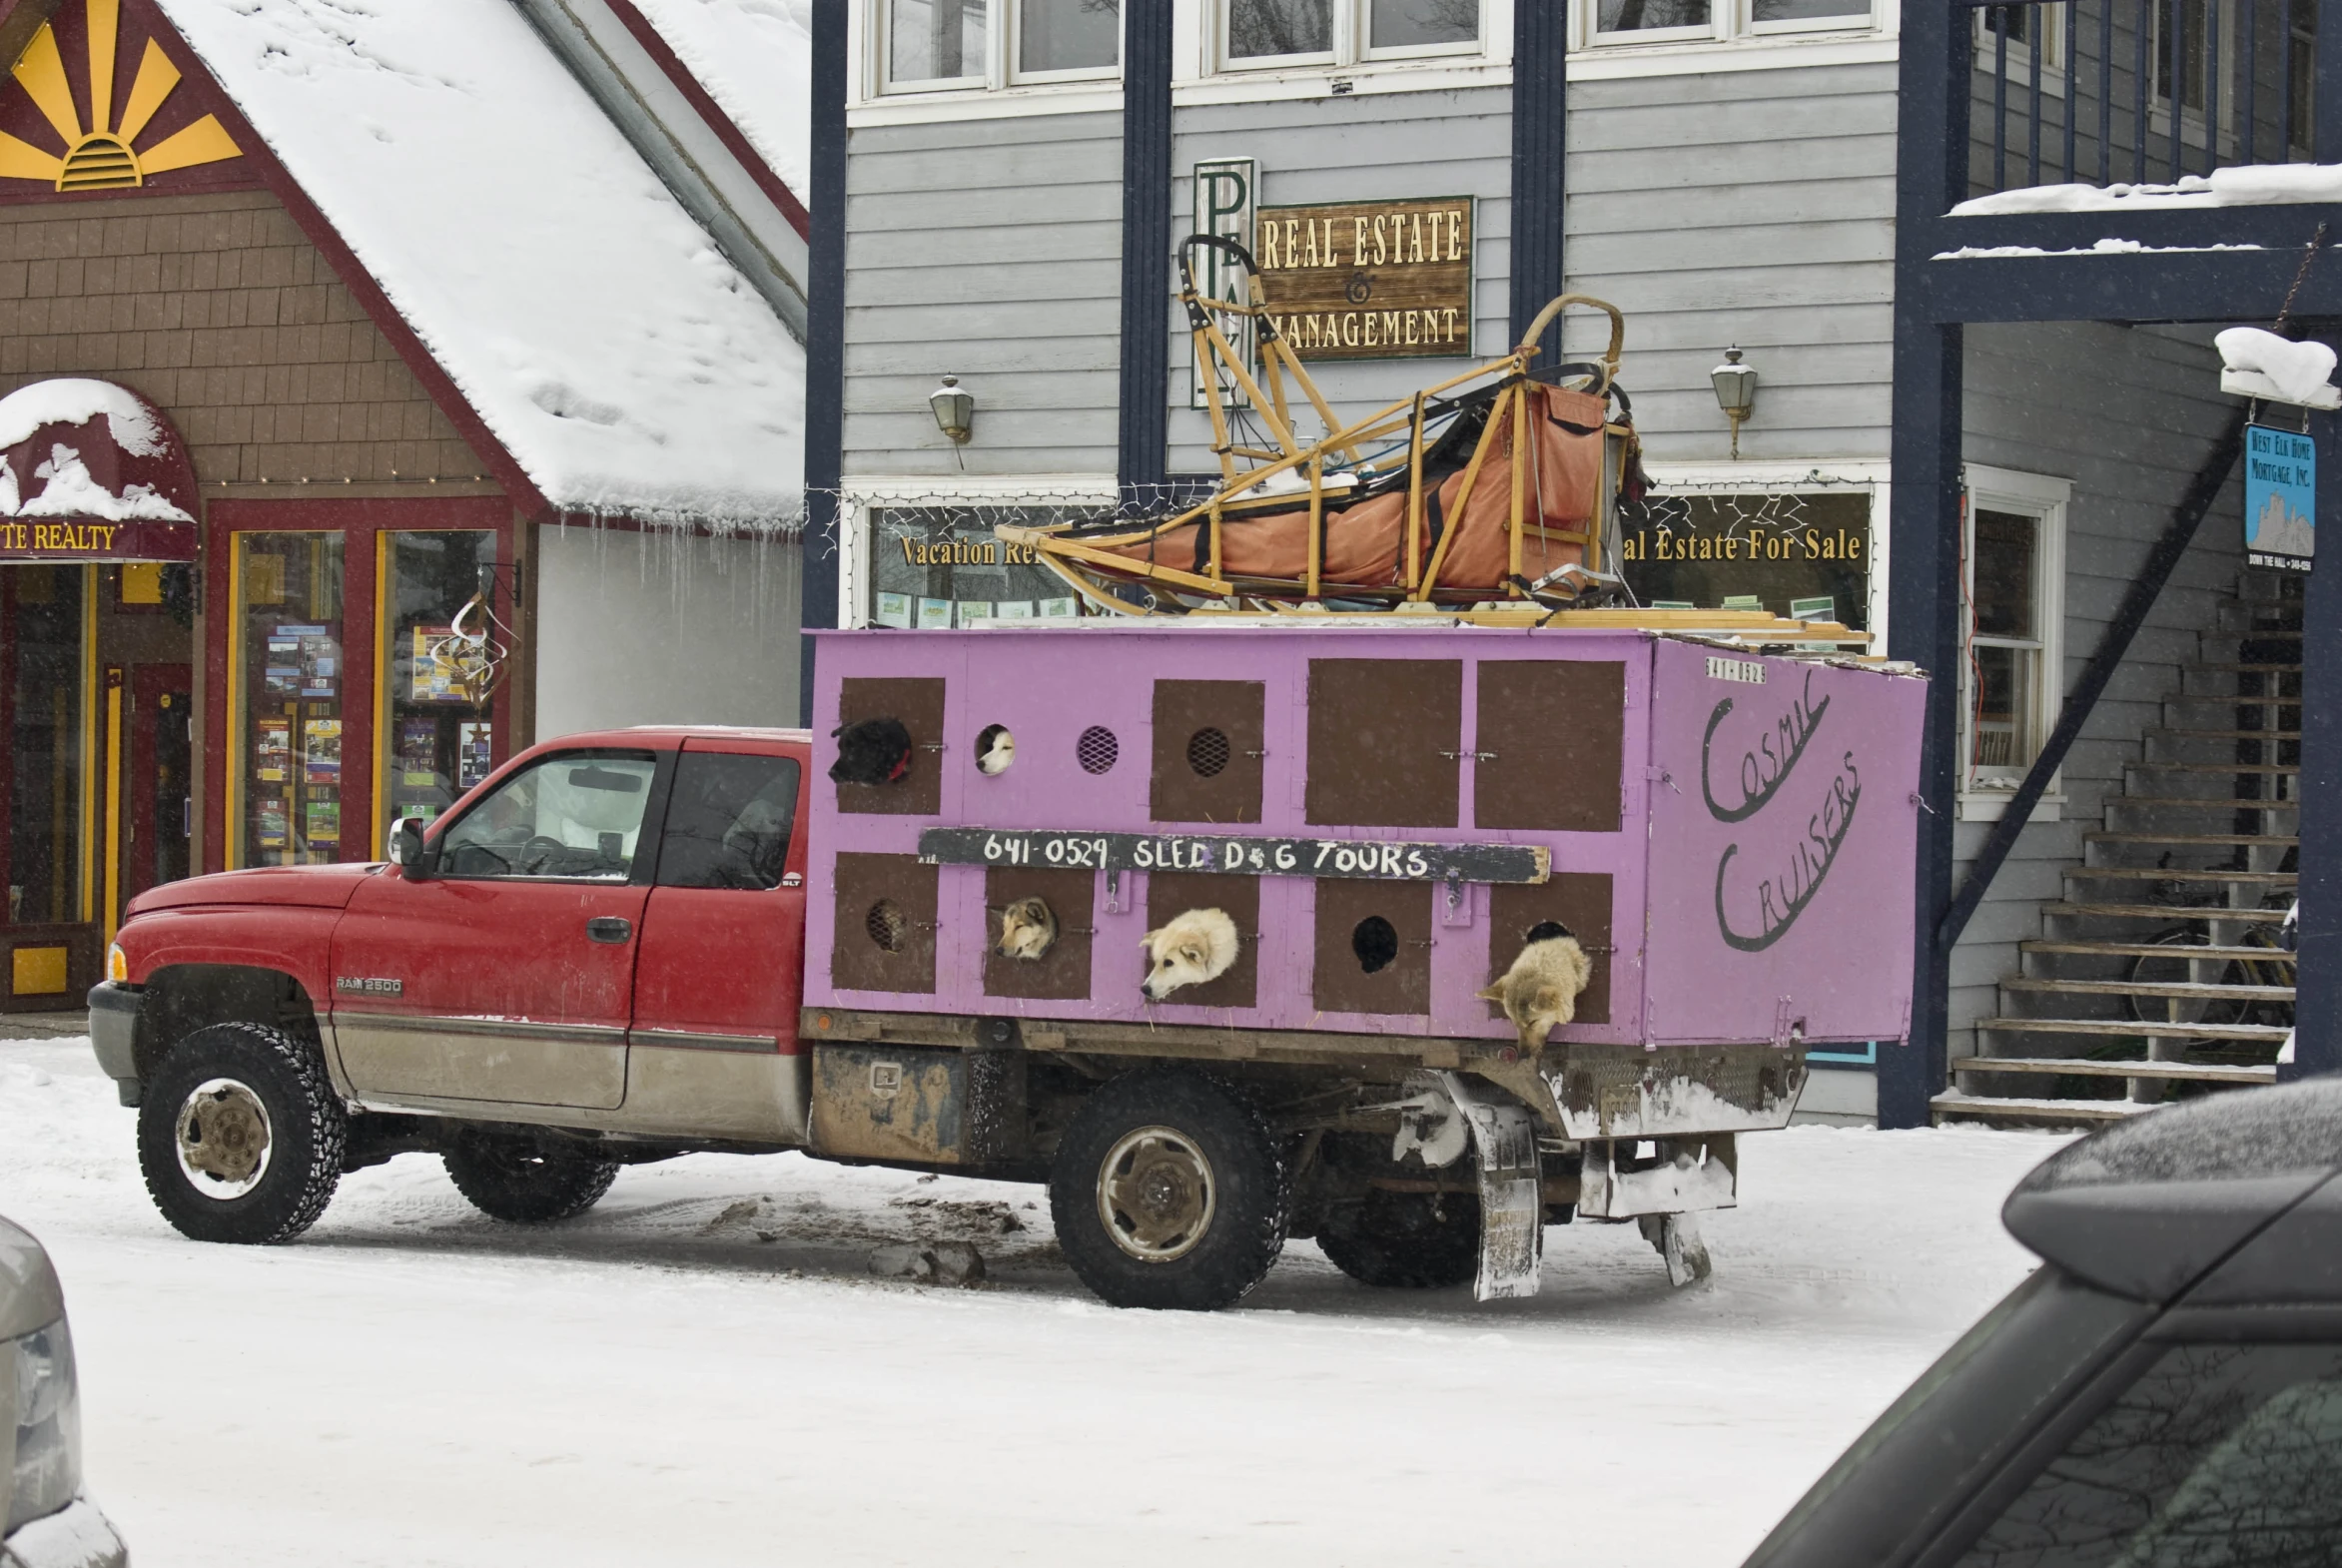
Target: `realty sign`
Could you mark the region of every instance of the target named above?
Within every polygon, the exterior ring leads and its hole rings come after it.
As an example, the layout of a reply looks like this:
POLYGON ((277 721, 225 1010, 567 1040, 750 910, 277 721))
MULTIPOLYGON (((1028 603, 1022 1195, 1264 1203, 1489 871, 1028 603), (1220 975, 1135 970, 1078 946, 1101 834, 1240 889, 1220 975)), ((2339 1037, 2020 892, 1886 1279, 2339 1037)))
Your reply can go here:
POLYGON ((2245 540, 2250 566, 2306 572, 2312 568, 2314 549, 2316 444, 2309 434, 2248 423, 2245 432, 2245 540))

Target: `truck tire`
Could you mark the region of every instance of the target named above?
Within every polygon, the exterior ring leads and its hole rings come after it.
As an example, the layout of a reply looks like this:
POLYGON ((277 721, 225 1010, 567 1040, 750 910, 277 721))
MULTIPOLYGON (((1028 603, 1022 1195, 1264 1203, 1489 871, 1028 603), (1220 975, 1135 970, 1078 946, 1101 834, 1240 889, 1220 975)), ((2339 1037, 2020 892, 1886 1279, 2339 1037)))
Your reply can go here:
POLYGON ((1117 1079, 1091 1094, 1070 1123, 1053 1166, 1049 1189, 1057 1237, 1073 1271, 1098 1297, 1116 1306, 1209 1311, 1236 1302, 1266 1275, 1286 1238, 1290 1173, 1259 1111, 1228 1085, 1189 1070, 1156 1068, 1117 1079))
POLYGON ((170 1049, 145 1089, 138 1115, 139 1162, 151 1196, 170 1224, 192 1239, 225 1243, 264 1244, 290 1241, 311 1226, 328 1206, 346 1163, 347 1118, 315 1048, 273 1027, 238 1021, 195 1030, 170 1049))
POLYGON ((1351 1278, 1369 1286, 1426 1289, 1447 1288, 1472 1282, 1478 1273, 1480 1206, 1476 1194, 1400 1192, 1370 1187, 1356 1208, 1328 1217, 1315 1238, 1326 1257, 1351 1278))
POLYGON ((538 1138, 529 1134, 465 1128, 443 1154, 446 1171, 454 1185, 473 1205, 492 1217, 512 1223, 542 1224, 573 1217, 591 1207, 612 1186, 619 1163, 595 1159, 563 1140, 538 1138))

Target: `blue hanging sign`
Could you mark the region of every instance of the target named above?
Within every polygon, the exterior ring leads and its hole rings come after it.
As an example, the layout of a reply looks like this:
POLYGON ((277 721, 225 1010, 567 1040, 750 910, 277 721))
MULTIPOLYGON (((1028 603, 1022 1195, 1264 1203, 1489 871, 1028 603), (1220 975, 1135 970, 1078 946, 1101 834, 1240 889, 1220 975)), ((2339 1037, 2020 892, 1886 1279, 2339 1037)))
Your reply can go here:
POLYGON ((2316 446, 2310 434, 2249 423, 2245 430, 2245 542, 2250 566, 2307 572, 2312 568, 2315 546, 2316 446))

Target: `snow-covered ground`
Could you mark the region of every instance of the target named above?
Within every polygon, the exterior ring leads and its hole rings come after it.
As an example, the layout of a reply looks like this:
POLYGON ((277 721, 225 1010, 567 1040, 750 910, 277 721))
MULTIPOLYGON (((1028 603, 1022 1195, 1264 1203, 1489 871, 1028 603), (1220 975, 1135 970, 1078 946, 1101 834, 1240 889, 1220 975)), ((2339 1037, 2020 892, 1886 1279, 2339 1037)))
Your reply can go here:
POLYGON ((0 1209, 43 1236, 63 1272, 83 1369, 89 1482, 146 1567, 306 1564, 819 1564, 1430 1565, 1565 1561, 1581 1567, 1734 1565, 1869 1419, 2029 1265, 1995 1221, 2001 1195, 2056 1143, 2044 1136, 1963 1129, 1899 1134, 1803 1128, 1746 1142, 1743 1208, 1709 1219, 1716 1278, 1677 1294, 1632 1225, 1551 1230, 1543 1294, 1520 1302, 1367 1291, 1299 1242, 1240 1308, 1205 1318, 1113 1311, 1091 1300, 1057 1258, 1038 1190, 776 1159, 699 1157, 628 1172, 582 1221, 533 1233, 495 1225, 467 1207, 433 1161, 411 1156, 347 1178, 327 1217, 299 1244, 266 1250, 200 1246, 173 1233, 148 1204, 132 1156, 132 1125, 80 1042, 0 1042, 0 1209), (870 1278, 874 1247, 941 1237, 975 1240, 991 1267, 982 1287, 927 1287, 870 1278))

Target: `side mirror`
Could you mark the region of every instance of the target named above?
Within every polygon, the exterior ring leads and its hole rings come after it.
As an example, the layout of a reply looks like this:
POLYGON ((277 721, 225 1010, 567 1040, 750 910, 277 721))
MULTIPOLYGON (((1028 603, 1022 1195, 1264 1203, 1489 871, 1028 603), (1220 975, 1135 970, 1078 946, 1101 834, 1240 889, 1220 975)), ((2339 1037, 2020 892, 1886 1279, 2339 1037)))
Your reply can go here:
POLYGON ((409 817, 398 820, 391 826, 388 838, 386 859, 390 863, 399 867, 409 880, 420 880, 427 874, 423 868, 424 850, 421 819, 409 817))

